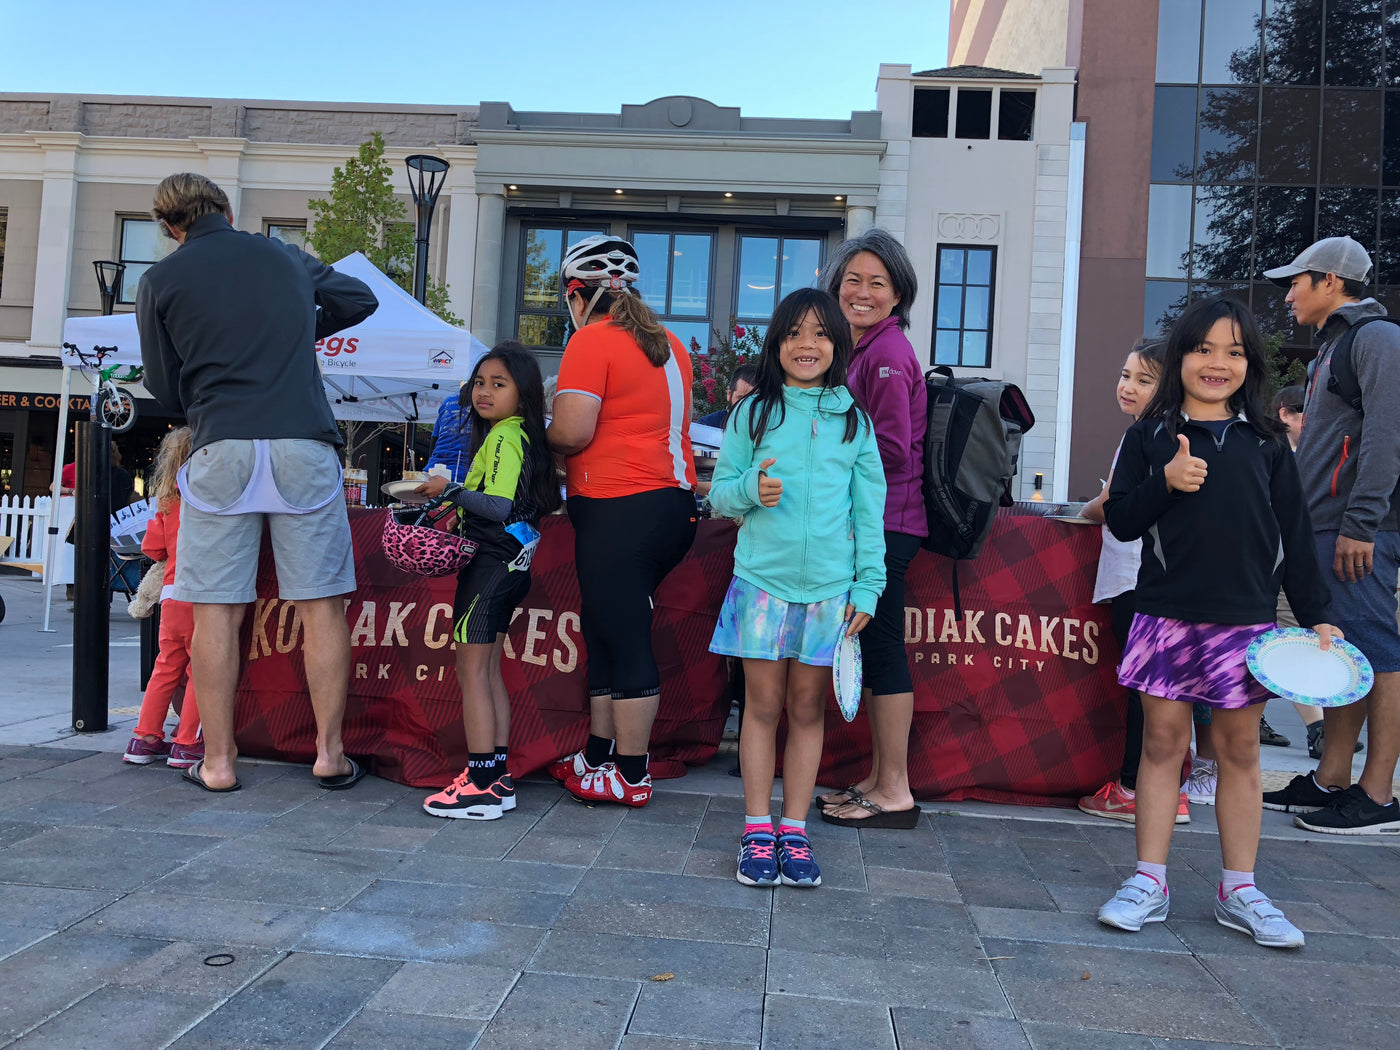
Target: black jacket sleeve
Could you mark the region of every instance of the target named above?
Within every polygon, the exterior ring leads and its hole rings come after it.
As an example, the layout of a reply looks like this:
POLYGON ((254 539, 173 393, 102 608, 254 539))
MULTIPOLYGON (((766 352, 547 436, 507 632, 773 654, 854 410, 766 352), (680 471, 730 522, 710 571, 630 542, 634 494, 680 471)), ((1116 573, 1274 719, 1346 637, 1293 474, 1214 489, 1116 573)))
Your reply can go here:
POLYGON ((1132 426, 1125 436, 1113 474, 1109 497, 1104 506, 1106 524, 1115 538, 1124 542, 1141 539, 1171 505, 1175 494, 1168 489, 1161 466, 1154 465, 1150 453, 1151 435, 1156 423, 1145 425, 1140 424, 1132 426))
POLYGON ((315 288, 315 301, 318 308, 314 339, 320 340, 362 322, 374 313, 378 306, 378 301, 368 286, 357 278, 339 272, 307 253, 288 245, 288 250, 295 252, 310 275, 315 288))
POLYGON ((179 394, 182 362, 174 347, 159 311, 151 281, 143 280, 138 284, 136 300, 136 314, 144 372, 143 382, 148 391, 167 409, 181 415, 186 413, 179 394))
POLYGON ((1309 627, 1331 621, 1330 588, 1317 561, 1313 529, 1302 489, 1294 455, 1279 443, 1270 475, 1270 500, 1280 531, 1284 559, 1283 590, 1300 625, 1309 627))
POLYGON ((505 522, 509 518, 514 506, 514 501, 504 497, 458 487, 455 491, 449 489, 446 494, 448 499, 473 515, 495 522, 505 522))

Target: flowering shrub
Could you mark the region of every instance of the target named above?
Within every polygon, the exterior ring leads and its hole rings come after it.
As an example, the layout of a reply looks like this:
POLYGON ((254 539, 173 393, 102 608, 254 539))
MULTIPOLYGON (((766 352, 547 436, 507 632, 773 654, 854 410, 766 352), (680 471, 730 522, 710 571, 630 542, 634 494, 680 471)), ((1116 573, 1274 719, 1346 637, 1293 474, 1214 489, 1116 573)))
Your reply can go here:
POLYGON ((757 364, 762 348, 762 332, 755 327, 736 324, 731 317, 729 332, 713 329, 713 341, 707 353, 703 351, 696 339, 692 339, 689 349, 693 374, 692 402, 694 419, 726 407, 729 378, 735 368, 747 363, 757 364))

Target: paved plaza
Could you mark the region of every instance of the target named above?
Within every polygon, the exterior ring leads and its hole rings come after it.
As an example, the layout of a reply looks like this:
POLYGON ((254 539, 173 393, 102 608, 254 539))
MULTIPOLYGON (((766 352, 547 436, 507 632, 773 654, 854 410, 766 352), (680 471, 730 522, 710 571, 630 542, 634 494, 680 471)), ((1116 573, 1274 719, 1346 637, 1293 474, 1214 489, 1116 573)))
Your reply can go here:
MULTIPOLYGON (((1265 812, 1258 878, 1309 939, 1300 952, 1269 950, 1215 923, 1210 905, 1219 863, 1212 810, 1197 806, 1173 844, 1171 920, 1134 936, 1099 926, 1092 915, 1134 865, 1132 829, 1069 811, 932 803, 916 831, 861 831, 811 824, 825 885, 815 890, 744 888, 732 878, 743 807, 731 753, 660 789, 646 809, 584 808, 548 781, 523 781, 517 811, 491 823, 432 819, 419 808, 424 792, 371 777, 346 793, 320 790, 306 768, 254 761, 241 765, 242 792, 218 796, 199 791, 166 766, 126 767, 119 761, 138 705, 136 627, 118 598, 112 610, 112 731, 84 737, 68 732, 72 613, 61 597, 53 603, 54 634, 43 634, 40 585, 22 577, 0 576, 7 613, 0 640, 0 1047, 111 1050, 129 1047, 467 1050, 753 1048, 1132 1050, 1236 1047, 1392 1048, 1400 1042, 1400 843, 1306 836, 1283 814, 1265 812)), ((1287 705, 1273 704, 1268 718, 1296 743, 1264 754, 1276 779, 1308 767, 1301 726, 1287 705)))

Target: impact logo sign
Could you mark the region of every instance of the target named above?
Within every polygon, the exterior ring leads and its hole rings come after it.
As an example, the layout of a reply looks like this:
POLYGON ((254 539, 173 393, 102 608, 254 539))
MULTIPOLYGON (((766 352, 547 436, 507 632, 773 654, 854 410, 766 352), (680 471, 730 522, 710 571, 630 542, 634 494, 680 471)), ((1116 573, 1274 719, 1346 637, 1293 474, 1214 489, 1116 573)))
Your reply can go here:
POLYGON ((438 349, 430 351, 429 366, 437 368, 450 368, 454 360, 454 355, 450 350, 444 349, 438 349))
POLYGON ((358 337, 331 336, 315 342, 317 352, 328 366, 339 368, 352 368, 357 367, 353 357, 358 348, 358 337))

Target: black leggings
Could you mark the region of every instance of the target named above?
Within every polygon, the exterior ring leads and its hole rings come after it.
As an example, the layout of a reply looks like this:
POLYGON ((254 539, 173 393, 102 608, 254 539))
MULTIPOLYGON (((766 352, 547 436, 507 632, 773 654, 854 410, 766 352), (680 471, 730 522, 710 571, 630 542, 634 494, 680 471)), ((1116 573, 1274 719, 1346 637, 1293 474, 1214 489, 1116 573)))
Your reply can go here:
POLYGON ((905 576, 909 565, 920 549, 921 537, 884 530, 886 583, 871 620, 860 635, 864 672, 864 685, 875 697, 913 692, 913 687, 905 643, 905 576))
MULTIPOLYGON (((1128 689, 1128 702, 1125 728, 1124 755, 1120 773, 1120 784, 1130 790, 1135 790, 1142 749, 1144 725, 1144 714, 1140 696, 1137 690, 1128 689)), ((1135 611, 1135 591, 1130 590, 1113 598, 1111 604, 1113 630, 1121 648, 1125 648, 1135 611)))
POLYGON ((652 650, 652 595, 666 575, 681 561, 694 540, 698 515, 693 494, 680 488, 667 488, 614 498, 569 497, 566 507, 575 532, 575 559, 581 599, 581 629, 588 656, 589 695, 633 698, 659 695, 659 673, 652 650))

